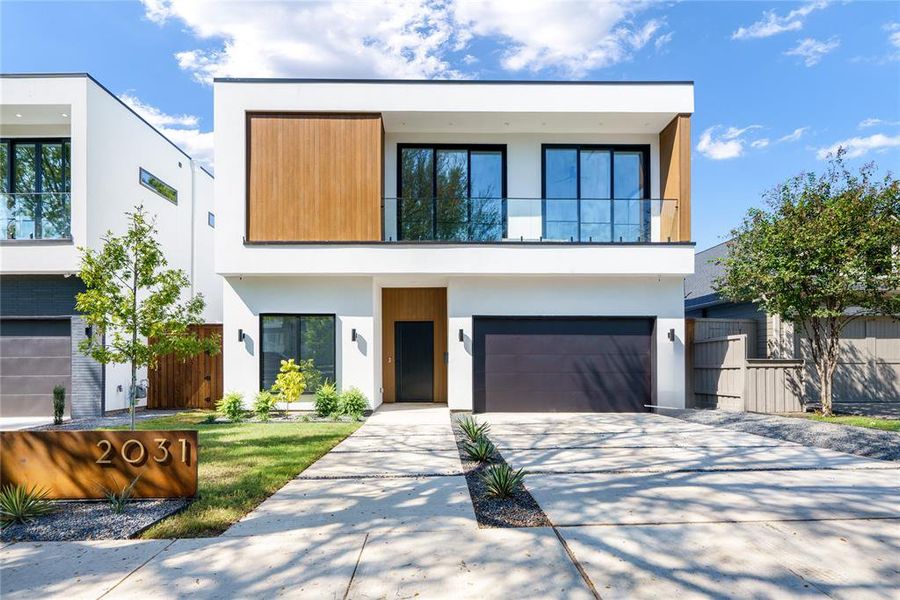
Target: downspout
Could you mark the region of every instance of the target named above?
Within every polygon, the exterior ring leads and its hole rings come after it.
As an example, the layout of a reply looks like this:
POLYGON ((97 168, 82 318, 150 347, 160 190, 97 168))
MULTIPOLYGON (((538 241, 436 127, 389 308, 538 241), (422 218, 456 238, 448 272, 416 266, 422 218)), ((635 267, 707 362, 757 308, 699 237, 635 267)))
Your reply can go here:
POLYGON ((191 227, 190 242, 191 246, 190 251, 190 296, 192 300, 195 295, 195 232, 196 226, 195 222, 196 218, 196 162, 192 157, 190 160, 191 174, 191 227))

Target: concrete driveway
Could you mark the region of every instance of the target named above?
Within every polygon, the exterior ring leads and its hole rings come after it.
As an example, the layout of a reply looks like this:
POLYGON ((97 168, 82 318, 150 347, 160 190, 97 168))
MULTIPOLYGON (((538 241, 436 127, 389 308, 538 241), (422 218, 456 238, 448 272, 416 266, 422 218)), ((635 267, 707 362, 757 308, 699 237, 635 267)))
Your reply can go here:
POLYGON ((364 426, 217 539, 14 544, 0 548, 2 597, 134 598, 139 597, 481 598, 790 597, 900 598, 900 474, 897 463, 885 463, 653 415, 601 415, 491 414, 478 417, 492 423, 491 436, 511 465, 532 471, 525 483, 555 526, 524 529, 478 529, 445 408, 397 405, 379 410, 364 426))
POLYGON ((654 415, 486 414, 492 425, 490 436, 511 466, 531 471, 525 484, 550 519, 580 568, 603 598, 786 597, 900 598, 900 463, 874 460, 654 415))

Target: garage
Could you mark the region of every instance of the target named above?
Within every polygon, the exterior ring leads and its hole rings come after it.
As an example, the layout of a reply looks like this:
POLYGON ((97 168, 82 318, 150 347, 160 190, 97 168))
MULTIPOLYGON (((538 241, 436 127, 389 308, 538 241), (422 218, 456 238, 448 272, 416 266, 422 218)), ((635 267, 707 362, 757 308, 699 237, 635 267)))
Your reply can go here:
POLYGON ((52 393, 55 386, 62 385, 67 389, 66 414, 70 413, 71 397, 71 327, 69 319, 0 319, 0 417, 41 417, 52 416, 52 393))
POLYGON ((654 320, 650 318, 538 317, 491 317, 473 318, 473 398, 475 412, 646 412, 651 401, 652 339, 654 320))

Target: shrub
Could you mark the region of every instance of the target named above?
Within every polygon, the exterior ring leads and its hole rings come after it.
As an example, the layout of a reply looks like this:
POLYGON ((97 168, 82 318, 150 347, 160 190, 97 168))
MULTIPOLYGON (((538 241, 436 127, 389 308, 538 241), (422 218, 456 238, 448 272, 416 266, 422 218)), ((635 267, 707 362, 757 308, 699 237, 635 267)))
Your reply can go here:
POLYGON ((65 408, 65 387, 61 385, 56 385, 53 390, 53 402, 54 424, 58 425, 62 424, 65 408))
POLYGON ((275 406, 277 399, 269 390, 263 390, 258 392, 254 400, 253 411, 259 420, 264 422, 269 420, 271 412, 275 406))
POLYGON ((5 486, 0 491, 0 521, 4 527, 13 523, 26 523, 36 518, 53 512, 56 508, 48 499, 49 491, 45 489, 40 489, 35 486, 29 489, 24 484, 14 485, 10 484, 5 486))
POLYGON ((525 476, 523 468, 515 471, 505 463, 490 465, 479 475, 486 486, 486 491, 488 495, 498 498, 506 498, 512 495, 517 487, 522 484, 525 476))
POLYGON ((218 413, 230 421, 237 422, 242 420, 244 415, 243 400, 243 394, 236 392, 229 392, 220 400, 216 404, 216 409, 218 413))
POLYGON ((489 462, 495 453, 495 446, 485 437, 481 437, 473 442, 468 442, 464 444, 464 449, 471 460, 482 462, 489 462))
POLYGON ((114 490, 104 489, 105 496, 110 504, 113 513, 118 514, 123 513, 133 498, 133 491, 135 486, 141 475, 139 473, 130 483, 125 486, 118 492, 114 490))
POLYGON ((458 419, 457 422, 460 428, 469 440, 471 442, 476 442, 478 439, 486 436, 490 428, 489 424, 485 422, 480 424, 469 414, 458 419))
POLYGON ((292 359, 282 360, 280 370, 272 387, 271 391, 278 396, 278 400, 285 403, 285 409, 287 409, 287 404, 298 401, 306 387, 306 381, 300 366, 292 359))
POLYGON ((327 417, 337 413, 338 411, 339 395, 336 386, 332 383, 327 381, 317 389, 315 395, 315 410, 318 417, 327 417))
POLYGON ((305 386, 304 390, 317 390, 323 384, 322 374, 319 370, 315 368, 313 359, 308 359, 306 360, 302 360, 298 363, 302 374, 304 378, 305 386))
POLYGON ((338 402, 338 414, 345 415, 357 419, 361 418, 364 412, 368 407, 368 401, 365 395, 356 387, 352 387, 344 392, 340 395, 338 402))

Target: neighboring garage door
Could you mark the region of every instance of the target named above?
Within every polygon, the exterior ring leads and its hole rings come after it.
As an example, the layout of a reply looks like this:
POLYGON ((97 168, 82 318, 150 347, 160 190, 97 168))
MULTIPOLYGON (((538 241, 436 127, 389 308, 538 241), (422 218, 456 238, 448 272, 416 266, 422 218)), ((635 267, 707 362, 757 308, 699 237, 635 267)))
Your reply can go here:
POLYGON ((70 321, 66 319, 55 320, 43 319, 8 319, 0 321, 0 417, 52 416, 52 391, 57 384, 66 387, 66 414, 70 413, 71 395, 71 354, 70 321))
POLYGON ((476 317, 474 321, 474 359, 473 380, 474 408, 476 412, 515 412, 530 411, 553 412, 646 412, 651 401, 651 341, 654 320, 645 318, 568 318, 476 317))

